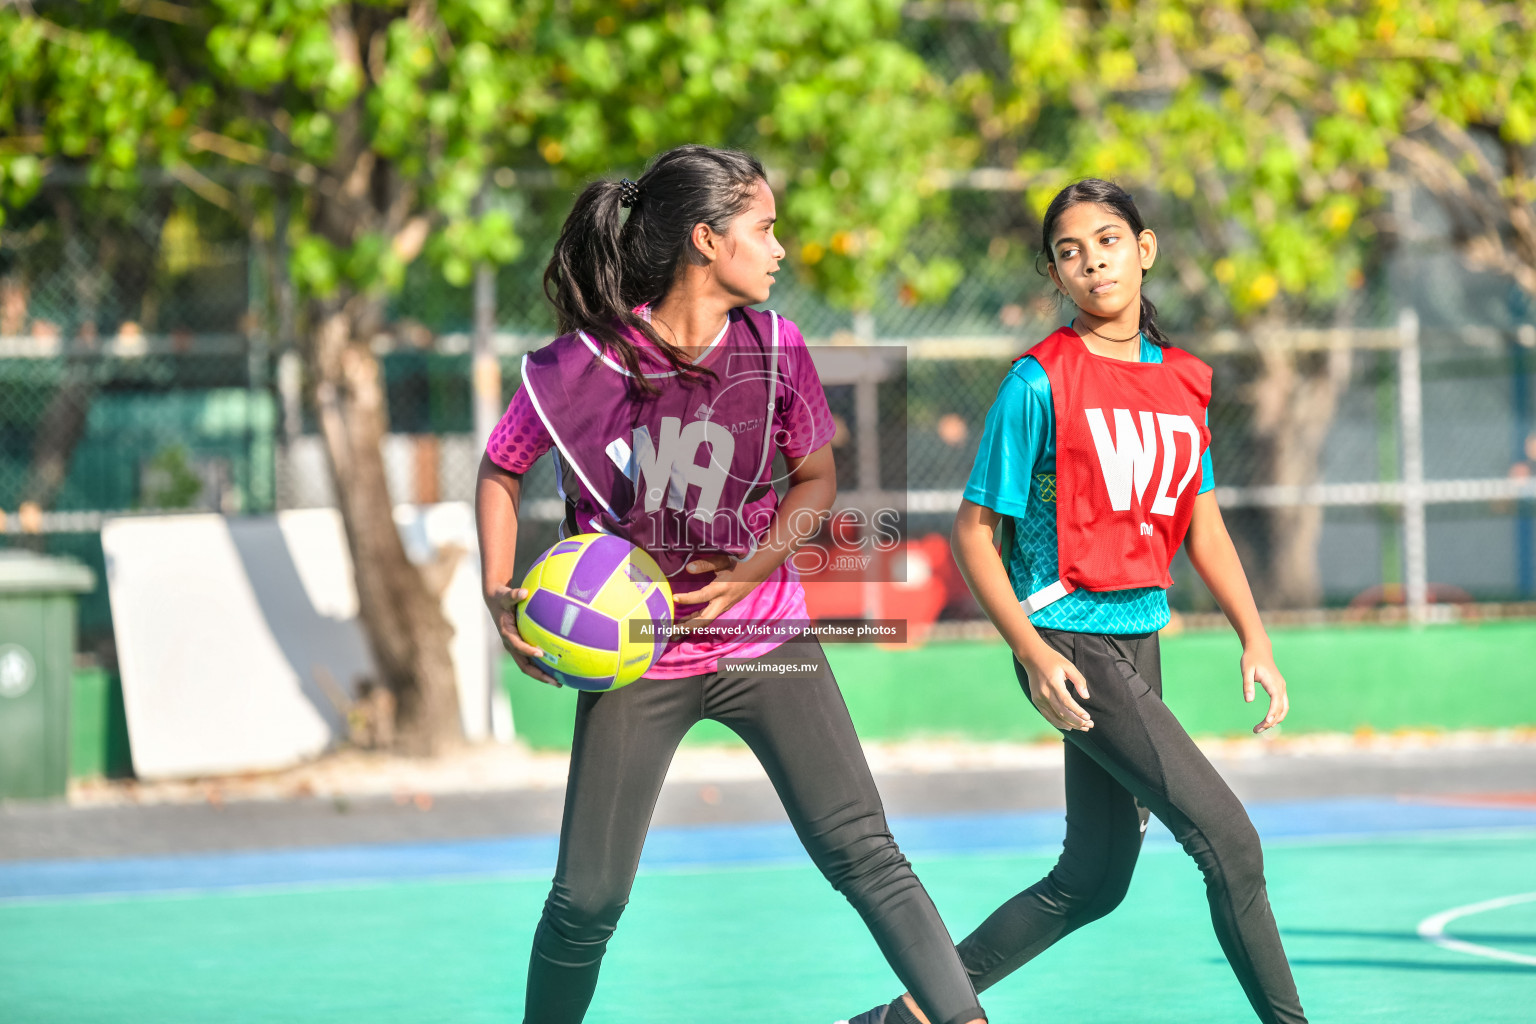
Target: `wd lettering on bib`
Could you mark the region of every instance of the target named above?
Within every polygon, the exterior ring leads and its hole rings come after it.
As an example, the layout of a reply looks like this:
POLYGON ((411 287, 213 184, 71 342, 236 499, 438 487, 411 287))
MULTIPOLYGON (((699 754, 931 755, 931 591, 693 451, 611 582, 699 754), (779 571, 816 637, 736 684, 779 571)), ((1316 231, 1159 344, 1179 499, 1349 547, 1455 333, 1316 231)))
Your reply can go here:
POLYGON ((1093 355, 1073 329, 1063 328, 1029 350, 1050 378, 1056 430, 1056 502, 1060 582, 1052 588, 1056 597, 1080 587, 1101 592, 1172 584, 1167 567, 1187 532, 1209 435, 1205 422, 1210 395, 1211 369, 1198 359, 1174 347, 1164 350, 1162 363, 1131 362, 1093 355))
POLYGON ((1162 438, 1162 469, 1151 512, 1157 515, 1174 516, 1178 498, 1199 471, 1202 446, 1200 429, 1188 415, 1142 412, 1138 413, 1139 431, 1130 409, 1113 409, 1115 428, 1112 436, 1102 408, 1088 408, 1085 412, 1112 510, 1121 512, 1131 508, 1133 488, 1137 502, 1141 502, 1153 477, 1159 451, 1158 437, 1162 438), (1177 457, 1183 454, 1184 466, 1176 488, 1170 493, 1177 457), (1184 452, 1178 452, 1177 438, 1187 436, 1191 441, 1184 452))

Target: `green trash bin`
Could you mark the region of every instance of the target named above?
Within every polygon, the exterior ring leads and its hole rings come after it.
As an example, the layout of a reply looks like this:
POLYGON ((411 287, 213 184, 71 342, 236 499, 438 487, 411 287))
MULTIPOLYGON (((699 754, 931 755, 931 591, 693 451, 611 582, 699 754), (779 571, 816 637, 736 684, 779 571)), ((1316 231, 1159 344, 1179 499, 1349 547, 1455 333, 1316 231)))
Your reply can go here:
POLYGON ((0 550, 0 799, 61 797, 66 794, 70 751, 70 694, 76 637, 76 595, 93 589, 96 581, 90 569, 72 560, 39 556, 28 551, 0 550))

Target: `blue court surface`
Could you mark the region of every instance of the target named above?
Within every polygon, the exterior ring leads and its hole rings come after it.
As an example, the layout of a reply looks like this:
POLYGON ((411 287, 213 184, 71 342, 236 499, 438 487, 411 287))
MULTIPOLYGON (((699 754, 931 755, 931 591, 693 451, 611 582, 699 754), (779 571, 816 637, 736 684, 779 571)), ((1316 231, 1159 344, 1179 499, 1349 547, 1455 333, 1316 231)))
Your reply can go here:
MULTIPOLYGON (((518 1021, 529 940, 554 866, 553 835, 489 840, 358 846, 226 854, 0 864, 0 1019, 9 1024, 518 1021)), ((1315 1021, 1529 1022, 1536 1019, 1536 806, 1371 799, 1254 804, 1249 808, 1265 842, 1270 893, 1309 1017, 1315 1021)), ((891 997, 899 988, 856 916, 810 865, 787 824, 655 829, 588 1020, 595 1022, 830 1022, 891 997)), ((1075 934, 985 994, 993 1022, 1222 1022, 1254 1019, 1216 944, 1195 866, 1154 821, 1132 891, 1119 911, 1075 934)), ((1051 867, 1063 832, 1061 811, 895 819, 892 828, 957 937, 1051 867)))

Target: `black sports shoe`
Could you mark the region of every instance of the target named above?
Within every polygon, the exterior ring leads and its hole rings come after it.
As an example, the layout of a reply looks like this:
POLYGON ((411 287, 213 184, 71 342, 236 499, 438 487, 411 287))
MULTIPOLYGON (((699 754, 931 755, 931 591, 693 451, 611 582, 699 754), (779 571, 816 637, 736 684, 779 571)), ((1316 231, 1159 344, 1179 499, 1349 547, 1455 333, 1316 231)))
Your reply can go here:
POLYGON ((901 996, 889 1003, 879 1006, 847 1020, 837 1022, 837 1024, 918 1024, 917 1019, 907 1007, 901 996))

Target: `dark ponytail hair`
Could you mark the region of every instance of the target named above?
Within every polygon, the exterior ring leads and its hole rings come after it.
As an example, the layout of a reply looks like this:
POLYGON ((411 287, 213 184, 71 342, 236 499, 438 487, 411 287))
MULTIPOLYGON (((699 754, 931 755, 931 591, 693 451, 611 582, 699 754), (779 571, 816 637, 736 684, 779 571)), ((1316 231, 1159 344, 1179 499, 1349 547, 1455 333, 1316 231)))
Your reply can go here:
POLYGON ((693 366, 676 347, 664 341, 646 320, 632 312, 638 305, 659 303, 675 281, 680 262, 693 257, 691 233, 700 222, 723 234, 732 220, 750 205, 766 175, 760 162, 746 153, 685 144, 659 155, 636 182, 596 181, 581 192, 564 224, 543 277, 544 292, 556 311, 561 334, 583 330, 619 357, 640 390, 652 394, 656 388, 640 374, 638 350, 618 328, 622 324, 642 334, 659 348, 675 371, 690 379, 711 373, 693 366))
MULTIPOLYGON (((1055 259, 1052 237, 1060 217, 1071 207, 1084 203, 1092 203, 1104 207, 1120 217, 1138 237, 1146 227, 1130 193, 1114 183, 1100 179, 1088 178, 1076 182, 1059 191, 1049 205, 1044 216, 1042 230, 1042 250, 1047 264, 1054 265, 1055 259)), ((1171 343, 1158 325, 1156 308, 1143 290, 1140 295, 1140 330, 1151 342, 1166 349, 1171 343)))

